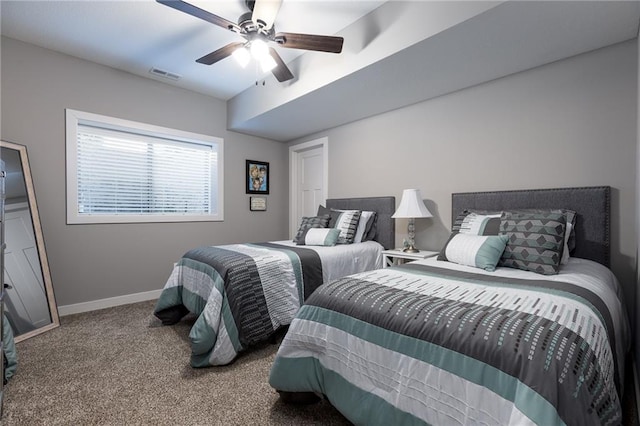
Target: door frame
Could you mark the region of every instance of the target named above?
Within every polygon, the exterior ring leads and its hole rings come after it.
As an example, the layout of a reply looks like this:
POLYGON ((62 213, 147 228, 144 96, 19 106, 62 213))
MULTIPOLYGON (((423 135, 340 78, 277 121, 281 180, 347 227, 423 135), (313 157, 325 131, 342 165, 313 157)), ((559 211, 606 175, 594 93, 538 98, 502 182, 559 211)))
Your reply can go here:
POLYGON ((302 153, 311 149, 322 148, 323 154, 323 189, 322 198, 324 203, 328 197, 328 177, 329 173, 328 148, 328 137, 324 137, 299 144, 293 145, 289 147, 289 187, 290 191, 289 196, 289 235, 291 239, 297 233, 297 211, 299 182, 297 181, 298 169, 298 161, 302 153))

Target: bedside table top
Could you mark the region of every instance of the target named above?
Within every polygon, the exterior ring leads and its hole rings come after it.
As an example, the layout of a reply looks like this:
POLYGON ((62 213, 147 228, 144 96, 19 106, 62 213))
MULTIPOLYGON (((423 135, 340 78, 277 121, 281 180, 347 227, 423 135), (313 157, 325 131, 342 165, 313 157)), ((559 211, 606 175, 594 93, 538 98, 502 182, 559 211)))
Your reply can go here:
POLYGON ((386 256, 403 258, 406 259, 424 259, 438 255, 440 253, 437 251, 420 250, 418 253, 411 253, 405 252, 400 248, 397 249, 385 250, 381 253, 386 256))

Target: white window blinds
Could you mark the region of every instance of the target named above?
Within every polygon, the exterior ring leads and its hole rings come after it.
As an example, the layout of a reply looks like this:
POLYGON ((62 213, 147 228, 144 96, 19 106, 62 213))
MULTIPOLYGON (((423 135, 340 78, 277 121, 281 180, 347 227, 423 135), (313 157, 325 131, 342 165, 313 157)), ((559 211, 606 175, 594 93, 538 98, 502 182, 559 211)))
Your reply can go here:
POLYGON ((79 118, 75 127, 75 158, 67 160, 75 160, 72 190, 74 217, 68 218, 69 223, 136 222, 208 220, 221 220, 220 190, 221 164, 221 143, 174 136, 167 132, 149 131, 147 124, 140 129, 79 118))

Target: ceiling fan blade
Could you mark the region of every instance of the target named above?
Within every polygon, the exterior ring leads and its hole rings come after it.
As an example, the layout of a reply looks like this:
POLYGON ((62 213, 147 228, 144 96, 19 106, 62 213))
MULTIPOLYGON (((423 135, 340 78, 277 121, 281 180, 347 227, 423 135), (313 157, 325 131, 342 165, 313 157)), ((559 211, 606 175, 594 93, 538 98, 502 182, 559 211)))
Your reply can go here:
POLYGON ((275 60, 277 65, 272 71, 273 74, 279 82, 287 81, 293 78, 293 75, 279 55, 274 48, 269 48, 269 53, 271 57, 275 60))
POLYGON ((268 30, 272 27, 275 20, 277 14, 282 4, 282 0, 256 0, 253 7, 252 21, 257 24, 260 20, 264 24, 264 28, 268 30))
POLYGON ((284 47, 290 48, 337 53, 341 52, 344 40, 342 37, 316 35, 291 33, 282 32, 275 34, 274 41, 284 47))
POLYGON ((156 0, 157 2, 206 21, 232 31, 240 32, 239 26, 235 23, 227 20, 181 0, 156 0))
POLYGON ((207 65, 211 65, 229 56, 237 49, 243 46, 245 44, 242 42, 233 42, 219 49, 200 58, 196 60, 196 62, 207 65))

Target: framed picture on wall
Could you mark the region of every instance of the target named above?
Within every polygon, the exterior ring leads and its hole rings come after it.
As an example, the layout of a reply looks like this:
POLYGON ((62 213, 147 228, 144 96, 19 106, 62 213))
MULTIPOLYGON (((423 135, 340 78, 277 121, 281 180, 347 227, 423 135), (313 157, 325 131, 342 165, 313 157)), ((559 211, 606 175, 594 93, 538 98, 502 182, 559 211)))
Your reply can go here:
POLYGON ((269 194, 269 162, 264 162, 252 160, 246 160, 246 172, 245 176, 246 184, 246 194, 269 194))
POLYGON ((250 210, 253 211, 266 211, 267 207, 267 202, 266 197, 261 197, 253 196, 251 197, 250 198, 250 210))

